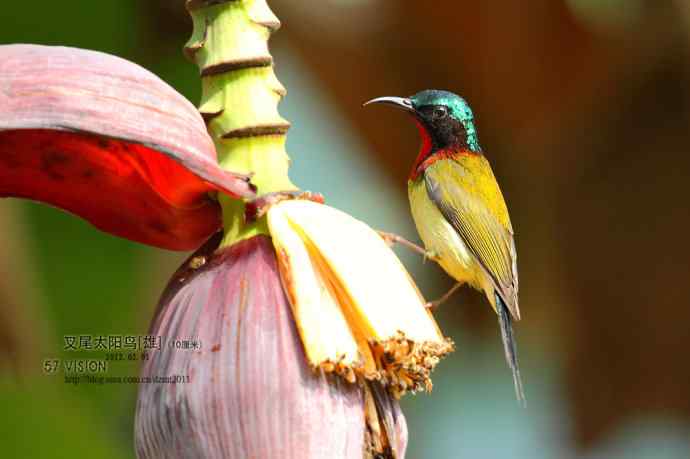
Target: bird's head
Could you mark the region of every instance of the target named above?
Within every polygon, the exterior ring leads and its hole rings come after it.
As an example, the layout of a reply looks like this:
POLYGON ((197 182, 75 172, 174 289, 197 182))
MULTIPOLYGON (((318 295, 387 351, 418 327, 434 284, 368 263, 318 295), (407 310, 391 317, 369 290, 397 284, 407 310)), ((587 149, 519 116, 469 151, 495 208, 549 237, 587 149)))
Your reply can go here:
POLYGON ((482 152, 479 144, 472 111, 467 102, 459 96, 451 92, 440 90, 424 90, 408 98, 396 97, 380 97, 368 101, 364 105, 380 103, 396 106, 408 112, 414 116, 422 136, 424 153, 428 155, 440 150, 455 149, 464 149, 478 153, 482 152))

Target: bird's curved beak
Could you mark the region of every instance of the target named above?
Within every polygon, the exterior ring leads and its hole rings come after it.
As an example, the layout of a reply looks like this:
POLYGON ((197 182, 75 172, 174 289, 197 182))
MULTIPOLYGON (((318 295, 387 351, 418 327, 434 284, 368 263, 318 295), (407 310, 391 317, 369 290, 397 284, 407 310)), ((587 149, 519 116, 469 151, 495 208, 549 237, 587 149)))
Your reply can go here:
POLYGON ((402 109, 409 112, 415 112, 415 110, 410 99, 409 98, 393 97, 379 97, 368 101, 363 104, 365 106, 378 103, 392 105, 402 109))

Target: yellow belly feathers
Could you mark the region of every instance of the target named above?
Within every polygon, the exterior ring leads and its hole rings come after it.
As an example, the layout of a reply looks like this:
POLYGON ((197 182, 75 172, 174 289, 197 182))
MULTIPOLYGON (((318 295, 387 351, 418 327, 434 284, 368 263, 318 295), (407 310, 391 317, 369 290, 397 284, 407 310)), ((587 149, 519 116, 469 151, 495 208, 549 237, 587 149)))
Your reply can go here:
POLYGON ((435 205, 428 195, 423 176, 419 176, 416 180, 408 182, 408 193, 413 219, 426 250, 432 253, 443 269, 456 280, 461 283, 467 283, 477 289, 486 293, 489 300, 495 309, 493 298, 493 286, 460 236, 435 205))

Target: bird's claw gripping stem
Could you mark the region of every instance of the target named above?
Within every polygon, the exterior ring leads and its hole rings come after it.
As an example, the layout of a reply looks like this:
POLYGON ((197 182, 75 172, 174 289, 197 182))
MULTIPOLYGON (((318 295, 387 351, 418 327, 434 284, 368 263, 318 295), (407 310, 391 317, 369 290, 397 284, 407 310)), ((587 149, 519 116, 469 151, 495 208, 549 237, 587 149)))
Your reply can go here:
POLYGON ((396 234, 382 231, 378 231, 379 234, 390 247, 395 244, 399 244, 411 250, 420 254, 424 257, 424 262, 428 259, 436 261, 437 256, 434 252, 428 251, 424 248, 396 234))
POLYGON ((270 207, 282 201, 298 199, 312 201, 320 204, 324 204, 324 197, 319 193, 299 190, 297 191, 281 191, 268 193, 247 202, 245 206, 245 221, 250 222, 255 221, 264 216, 270 207))
POLYGON ((425 306, 428 309, 433 310, 449 299, 462 284, 457 282, 452 288, 441 297, 435 301, 427 302, 425 306))

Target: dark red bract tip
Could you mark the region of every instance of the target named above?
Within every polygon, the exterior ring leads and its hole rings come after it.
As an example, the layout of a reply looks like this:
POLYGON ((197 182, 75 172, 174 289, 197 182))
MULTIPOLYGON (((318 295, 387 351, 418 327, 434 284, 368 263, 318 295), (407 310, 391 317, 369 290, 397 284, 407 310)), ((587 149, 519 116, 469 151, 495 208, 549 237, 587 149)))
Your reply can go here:
POLYGON ((180 164, 147 147, 116 140, 53 130, 14 130, 0 132, 0 196, 23 197, 48 203, 71 212, 87 220, 100 229, 116 235, 147 244, 174 250, 191 250, 199 246, 221 224, 218 204, 203 197, 210 187, 180 164))
POLYGON ((238 198, 254 196, 254 191, 248 177, 222 170, 217 163, 214 145, 197 110, 182 96, 153 74, 131 62, 102 53, 71 48, 27 45, 0 46, 0 196, 22 197, 46 202, 81 216, 102 230, 136 241, 173 250, 193 250, 221 226, 220 207, 207 193, 216 190, 238 198))

